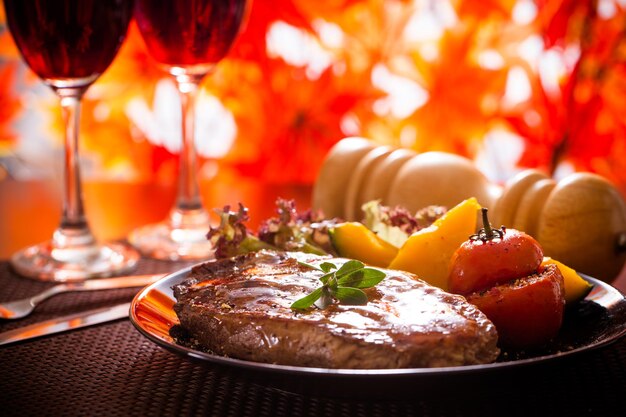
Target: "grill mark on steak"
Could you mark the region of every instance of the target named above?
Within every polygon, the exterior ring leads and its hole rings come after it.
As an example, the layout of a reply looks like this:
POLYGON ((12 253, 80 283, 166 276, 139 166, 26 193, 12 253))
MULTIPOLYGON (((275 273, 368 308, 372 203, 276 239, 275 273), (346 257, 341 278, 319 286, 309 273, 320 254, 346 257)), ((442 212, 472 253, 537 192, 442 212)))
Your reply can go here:
POLYGON ((364 306, 331 305, 325 310, 313 309, 309 312, 297 313, 289 309, 292 303, 320 286, 320 272, 298 264, 298 260, 309 263, 332 262, 339 267, 346 259, 321 257, 308 254, 263 251, 202 264, 193 268, 186 280, 173 288, 176 301, 174 307, 183 328, 203 346, 218 354, 251 361, 289 365, 331 368, 385 368, 436 367, 488 363, 495 361, 498 355, 496 329, 486 316, 460 296, 450 294, 429 285, 410 274, 398 271, 384 270, 388 276, 375 287, 365 290, 370 301, 364 306))

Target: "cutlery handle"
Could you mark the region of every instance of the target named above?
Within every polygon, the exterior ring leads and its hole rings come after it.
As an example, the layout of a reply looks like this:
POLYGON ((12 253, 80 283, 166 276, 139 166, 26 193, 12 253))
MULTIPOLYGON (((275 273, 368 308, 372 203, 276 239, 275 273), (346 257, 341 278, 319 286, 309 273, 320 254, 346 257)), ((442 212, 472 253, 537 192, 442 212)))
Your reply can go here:
POLYGON ((32 307, 34 307, 41 302, 57 294, 73 290, 68 289, 68 284, 58 284, 39 293, 31 297, 30 297, 29 301, 32 307))
POLYGON ((58 284, 30 298, 30 304, 34 307, 39 303, 57 294, 66 292, 79 291, 99 290, 121 288, 142 287, 152 283, 163 277, 165 274, 152 274, 148 275, 143 275, 98 279, 93 279, 80 282, 73 282, 58 284))
POLYGON ((0 345, 4 345, 48 335, 55 334, 110 321, 128 317, 130 307, 132 303, 125 303, 114 306, 102 308, 84 312, 77 313, 62 317, 55 318, 16 329, 0 333, 0 345))
POLYGON ((164 276, 164 274, 150 274, 148 275, 143 275, 97 279, 92 279, 80 282, 61 284, 66 286, 68 291, 79 291, 98 290, 135 287, 141 287, 155 282, 164 276))

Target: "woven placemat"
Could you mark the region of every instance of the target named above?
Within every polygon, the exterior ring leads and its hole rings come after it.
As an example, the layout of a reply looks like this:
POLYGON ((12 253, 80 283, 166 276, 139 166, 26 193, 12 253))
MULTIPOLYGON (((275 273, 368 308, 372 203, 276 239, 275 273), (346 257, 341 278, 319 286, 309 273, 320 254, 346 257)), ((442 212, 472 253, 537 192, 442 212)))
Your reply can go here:
MULTIPOLYGON (((265 381, 262 375, 253 375, 245 371, 188 359, 168 351, 146 339, 125 319, 72 332, 0 348, 0 416, 50 415, 111 416, 175 416, 198 415, 233 416, 445 416, 537 416, 621 416, 626 408, 626 338, 600 349, 537 366, 527 367, 494 375, 472 374, 460 381, 452 380, 437 393, 424 393, 406 386, 401 397, 387 391, 384 398, 342 398, 341 391, 335 395, 322 395, 311 384, 311 392, 307 393, 307 380, 300 380, 298 392, 290 392, 290 387, 265 381)), ((29 321, 36 321, 57 315, 130 300, 137 290, 117 290, 58 296, 44 304, 29 321)), ((14 275, 6 263, 0 263, 0 301, 30 294, 49 285, 23 279, 14 275)), ((140 264, 138 273, 166 272, 184 266, 145 260, 140 264)), ((28 323, 0 322, 0 331, 28 323)), ((389 387, 380 386, 381 393, 389 387)))

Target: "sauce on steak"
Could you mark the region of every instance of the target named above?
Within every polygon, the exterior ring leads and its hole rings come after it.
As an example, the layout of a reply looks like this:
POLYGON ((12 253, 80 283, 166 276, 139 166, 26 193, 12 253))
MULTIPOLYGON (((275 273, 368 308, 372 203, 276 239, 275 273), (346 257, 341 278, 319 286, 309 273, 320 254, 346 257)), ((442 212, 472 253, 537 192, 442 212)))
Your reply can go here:
POLYGON ((309 263, 333 262, 338 268, 347 259, 323 257, 301 253, 261 251, 227 259, 208 262, 194 267, 185 281, 173 288, 177 302, 173 307, 183 328, 200 344, 214 353, 251 361, 310 367, 363 369, 437 367, 489 363, 495 361, 498 355, 496 329, 486 316, 460 296, 450 294, 427 284, 409 273, 382 269, 388 276, 375 287, 365 290, 370 302, 362 306, 335 304, 323 310, 313 308, 307 312, 294 312, 290 307, 292 303, 320 286, 321 272, 300 265, 298 261, 309 263))

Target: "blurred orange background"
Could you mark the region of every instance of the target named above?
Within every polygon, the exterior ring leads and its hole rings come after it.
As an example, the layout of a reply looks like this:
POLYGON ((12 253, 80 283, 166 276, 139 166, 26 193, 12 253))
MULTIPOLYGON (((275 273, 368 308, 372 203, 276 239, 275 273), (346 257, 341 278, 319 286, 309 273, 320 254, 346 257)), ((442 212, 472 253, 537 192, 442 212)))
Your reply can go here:
MULTIPOLYGON (((83 188, 85 210, 94 235, 100 240, 123 240, 131 230, 148 223, 154 223, 165 219, 174 202, 176 189, 172 186, 116 181, 84 181, 83 188)), ((0 228, 2 235, 0 242, 0 259, 8 259, 15 250, 49 239, 60 221, 62 205, 59 184, 51 181, 35 180, 23 181, 5 180, 0 182, 0 194, 2 198, 0 205, 0 228)), ((311 187, 306 185, 267 184, 253 179, 239 178, 229 180, 225 178, 211 182, 201 181, 201 194, 206 207, 221 208, 228 204, 235 209, 238 202, 244 202, 250 213, 249 227, 255 231, 260 221, 276 215, 274 202, 279 197, 295 200, 297 207, 305 209, 310 206, 311 187)), ((216 224, 220 220, 216 215, 216 224)))
MULTIPOLYGON (((250 208, 252 226, 272 214, 275 197, 295 198, 301 209, 310 205, 310 190, 326 152, 344 136, 360 135, 378 143, 422 151, 449 151, 469 158, 495 183, 502 183, 524 168, 539 168, 557 179, 576 171, 595 172, 611 180, 626 197, 626 13, 623 2, 615 0, 337 0, 314 2, 305 0, 254 1, 247 25, 229 55, 204 82, 198 106, 197 142, 201 160, 200 176, 203 199, 209 208, 242 202, 250 208)), ((81 151, 86 211, 96 235, 102 239, 123 239, 134 227, 162 219, 172 205, 175 192, 180 111, 174 85, 150 60, 134 23, 124 45, 111 67, 86 94, 81 121, 81 151)), ((0 10, 0 258, 6 258, 16 249, 48 238, 57 224, 61 212, 60 188, 63 128, 57 98, 25 67, 6 27, 0 10)))

